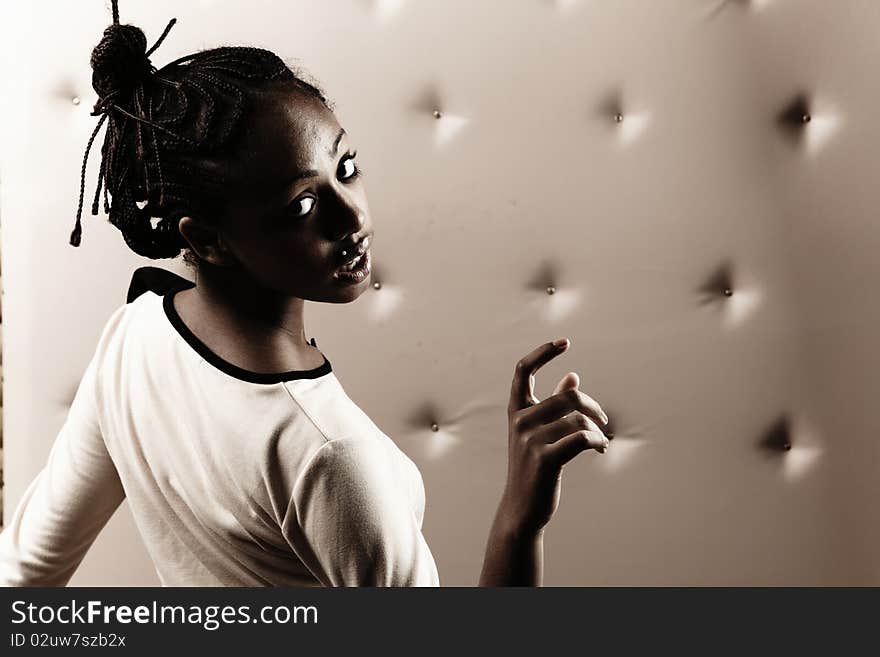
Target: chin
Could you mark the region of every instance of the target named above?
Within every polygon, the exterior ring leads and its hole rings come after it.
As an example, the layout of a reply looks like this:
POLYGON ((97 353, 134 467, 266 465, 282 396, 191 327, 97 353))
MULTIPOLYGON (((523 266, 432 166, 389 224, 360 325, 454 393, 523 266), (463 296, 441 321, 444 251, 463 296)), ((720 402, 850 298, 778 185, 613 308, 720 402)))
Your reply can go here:
POLYGON ((352 302, 356 300, 370 288, 371 282, 371 277, 369 274, 364 280, 356 284, 341 286, 336 284, 334 290, 328 292, 323 298, 318 300, 323 302, 332 303, 343 304, 352 302))

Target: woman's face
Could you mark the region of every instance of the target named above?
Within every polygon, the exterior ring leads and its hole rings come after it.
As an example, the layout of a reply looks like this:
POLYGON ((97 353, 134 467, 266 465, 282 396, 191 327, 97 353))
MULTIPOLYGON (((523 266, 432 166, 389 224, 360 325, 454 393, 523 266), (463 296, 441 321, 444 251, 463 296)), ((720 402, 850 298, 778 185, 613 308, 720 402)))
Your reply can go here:
MULTIPOLYGON (((296 90, 261 94, 245 120, 232 176, 234 187, 219 233, 227 249, 247 275, 262 286, 284 295, 321 302, 346 303, 358 298, 369 285, 370 271, 359 280, 352 281, 352 276, 338 276, 339 267, 354 256, 364 239, 371 244, 373 231, 364 186, 356 167, 353 144, 332 113, 321 101, 296 90)), ((360 263, 369 265, 370 251, 360 263)))

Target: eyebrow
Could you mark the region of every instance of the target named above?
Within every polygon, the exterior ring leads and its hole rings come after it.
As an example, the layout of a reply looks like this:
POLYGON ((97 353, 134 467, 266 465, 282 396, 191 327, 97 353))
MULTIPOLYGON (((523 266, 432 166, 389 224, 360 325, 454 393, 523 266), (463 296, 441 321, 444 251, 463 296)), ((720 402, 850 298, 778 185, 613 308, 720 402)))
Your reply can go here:
MULTIPOLYGON (((317 171, 313 169, 309 169, 301 172, 291 178, 285 183, 285 187, 289 187, 296 182, 302 179, 310 177, 314 177, 318 175, 317 171)), ((342 138, 346 133, 345 129, 341 129, 334 141, 332 148, 328 149, 328 153, 331 157, 335 157, 338 151, 339 144, 342 138)))

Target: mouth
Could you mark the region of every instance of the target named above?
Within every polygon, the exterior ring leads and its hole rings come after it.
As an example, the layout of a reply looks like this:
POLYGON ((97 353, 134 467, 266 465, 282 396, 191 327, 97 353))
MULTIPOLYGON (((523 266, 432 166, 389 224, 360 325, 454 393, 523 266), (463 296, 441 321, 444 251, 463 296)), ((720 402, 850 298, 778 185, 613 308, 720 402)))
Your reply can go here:
POLYGON ((364 253, 354 258, 336 269, 333 275, 333 279, 346 283, 355 283, 360 282, 366 279, 370 272, 371 260, 371 253, 369 247, 364 253))

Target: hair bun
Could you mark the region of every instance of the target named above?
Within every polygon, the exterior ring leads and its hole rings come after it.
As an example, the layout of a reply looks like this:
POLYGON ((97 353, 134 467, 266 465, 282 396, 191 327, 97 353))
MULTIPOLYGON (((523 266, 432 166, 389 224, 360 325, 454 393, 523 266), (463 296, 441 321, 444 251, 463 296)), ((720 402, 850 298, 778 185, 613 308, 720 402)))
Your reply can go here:
POLYGON ((131 89, 151 71, 151 63, 146 55, 147 41, 142 30, 132 25, 112 24, 105 29, 100 43, 93 49, 91 57, 91 66, 93 70, 92 81, 93 87, 101 99, 113 92, 123 92, 131 89))

